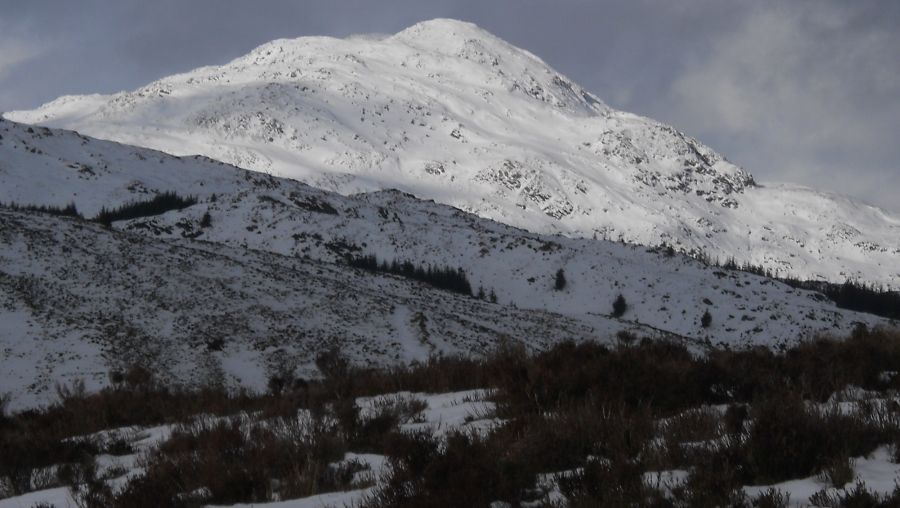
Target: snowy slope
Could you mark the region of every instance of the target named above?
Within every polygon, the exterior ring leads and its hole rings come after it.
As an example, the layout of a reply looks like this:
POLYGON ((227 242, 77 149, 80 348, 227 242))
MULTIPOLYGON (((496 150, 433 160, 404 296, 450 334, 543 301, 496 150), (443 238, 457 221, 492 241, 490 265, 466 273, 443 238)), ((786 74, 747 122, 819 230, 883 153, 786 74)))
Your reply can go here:
POLYGON ((675 337, 700 347, 708 343, 779 346, 818 333, 848 333, 856 323, 887 324, 877 317, 838 309, 816 293, 793 289, 761 277, 711 268, 691 259, 619 243, 531 233, 393 190, 345 196, 198 157, 180 158, 151 150, 89 138, 72 132, 1 121, 0 130, 0 203, 75 205, 88 218, 100 210, 168 191, 195 195, 200 202, 183 210, 113 224, 112 231, 88 221, 9 211, 0 213, 0 316, 3 365, 12 365, 0 383, 46 396, 53 382, 83 376, 101 384, 111 366, 146 359, 178 381, 213 376, 259 388, 279 360, 304 366, 327 345, 337 344, 356 360, 375 363, 404 362, 439 353, 479 353, 506 336, 538 349, 560 339, 611 340, 619 330, 675 337), (474 286, 497 293, 498 305, 463 297, 391 276, 377 276, 341 265, 346 254, 375 254, 382 258, 465 268, 474 286), (620 321, 609 316, 616 295, 625 295, 630 307, 620 321), (554 273, 562 267, 569 282, 564 291, 553 291, 554 273), (705 309, 714 317, 708 330, 698 324, 705 309), (221 353, 210 346, 219 338, 225 339, 221 353), (209 227, 199 225, 207 212, 211 219, 209 227))
POLYGON ((427 359, 430 355, 443 353, 480 354, 495 346, 503 338, 522 339, 530 349, 541 349, 558 340, 605 340, 614 323, 601 336, 583 321, 549 313, 491 304, 395 277, 378 276, 344 266, 197 241, 167 241, 109 229, 82 220, 0 210, 0 387, 12 395, 14 408, 53 399, 55 384, 84 379, 90 390, 106 384, 110 370, 136 364, 147 366, 168 382, 193 384, 219 382, 264 390, 270 375, 297 368, 299 376, 310 376, 316 354, 335 345, 352 360, 368 365, 381 365, 427 359))
POLYGON ((615 111, 535 57, 470 24, 451 20, 432 20, 382 39, 311 37, 270 42, 225 65, 199 69, 160 80, 132 92, 60 98, 36 110, 7 113, 6 118, 78 130, 91 135, 182 155, 201 154, 249 169, 292 178, 344 194, 392 187, 531 231, 579 237, 619 240, 649 245, 670 244, 680 250, 764 266, 783 275, 838 281, 856 279, 900 287, 900 216, 838 196, 786 185, 758 185, 749 174, 702 144, 668 126, 628 113, 615 111))

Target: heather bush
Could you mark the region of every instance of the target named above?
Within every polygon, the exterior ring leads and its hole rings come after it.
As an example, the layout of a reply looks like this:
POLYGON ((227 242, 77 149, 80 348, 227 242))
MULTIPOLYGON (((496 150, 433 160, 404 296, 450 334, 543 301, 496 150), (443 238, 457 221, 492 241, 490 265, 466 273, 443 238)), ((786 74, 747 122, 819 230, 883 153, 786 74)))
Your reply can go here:
MULTIPOLYGON (((218 386, 191 391, 169 387, 144 368, 130 367, 110 373, 111 387, 91 394, 77 384, 58 388, 59 400, 50 407, 0 416, 0 484, 12 485, 14 494, 36 488, 35 473, 57 465, 57 479, 41 480, 40 485, 77 484, 84 500, 100 505, 137 506, 198 506, 211 503, 250 503, 293 498, 350 487, 362 464, 342 461, 346 450, 387 455, 393 473, 375 488, 367 506, 488 506, 493 502, 550 504, 539 478, 552 477, 572 506, 784 506, 788 500, 775 490, 749 499, 741 493, 742 485, 774 483, 816 475, 834 486, 853 482, 852 458, 866 455, 879 446, 900 443, 900 406, 889 401, 897 386, 894 378, 883 375, 900 363, 900 336, 884 330, 860 330, 845 340, 819 338, 778 353, 762 348, 697 352, 676 341, 637 339, 615 345, 565 342, 533 355, 511 340, 484 358, 436 357, 413 365, 376 369, 354 366, 336 350, 325 351, 315 360, 322 378, 303 381, 284 374, 280 388, 261 394, 230 392, 218 386), (482 433, 403 434, 397 426, 417 419, 426 405, 412 397, 386 397, 363 415, 355 402, 358 397, 398 392, 446 392, 487 387, 501 423, 482 433), (135 450, 127 440, 70 439, 103 429, 179 422, 171 438, 146 456, 141 464, 146 473, 115 495, 105 491, 92 459, 100 453, 129 454, 135 450), (645 472, 687 470, 686 480, 663 494, 643 480, 645 472), (833 404, 835 394, 852 387, 862 387, 889 400, 833 404)), ((820 493, 823 506, 894 506, 900 495, 878 496, 859 486, 834 494, 820 493)))

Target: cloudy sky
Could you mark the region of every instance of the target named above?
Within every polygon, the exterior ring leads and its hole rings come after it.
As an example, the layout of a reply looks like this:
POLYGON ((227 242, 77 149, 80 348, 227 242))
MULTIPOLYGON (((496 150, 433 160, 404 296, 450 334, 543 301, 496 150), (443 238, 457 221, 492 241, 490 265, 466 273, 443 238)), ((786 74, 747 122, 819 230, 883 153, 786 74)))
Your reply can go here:
POLYGON ((395 32, 417 21, 441 16, 469 20, 507 40, 534 53, 617 108, 656 118, 695 136, 755 174, 759 181, 794 182, 854 196, 900 212, 900 85, 900 2, 893 0, 796 0, 792 1, 664 0, 379 0, 191 0, 0 0, 0 110, 29 109, 63 94, 106 93, 132 89, 163 76, 204 65, 223 63, 266 41, 281 37, 395 32))

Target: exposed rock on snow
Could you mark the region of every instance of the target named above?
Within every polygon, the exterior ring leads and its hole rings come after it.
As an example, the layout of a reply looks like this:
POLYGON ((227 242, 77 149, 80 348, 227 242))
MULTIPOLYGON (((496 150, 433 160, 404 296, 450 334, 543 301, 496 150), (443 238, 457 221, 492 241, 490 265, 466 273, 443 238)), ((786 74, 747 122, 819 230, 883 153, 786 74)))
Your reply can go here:
POLYGON ((36 110, 7 113, 6 118, 78 130, 102 138, 155 148, 178 155, 201 154, 249 169, 292 178, 345 194, 380 189, 395 188, 532 231, 657 245, 665 242, 684 252, 705 252, 713 259, 747 261, 785 275, 842 282, 851 278, 900 288, 900 216, 838 196, 787 185, 757 185, 750 175, 695 139, 659 122, 614 110, 528 52, 515 47, 469 23, 447 20, 421 22, 395 35, 381 39, 310 37, 272 41, 229 63, 164 78, 132 92, 60 98, 36 110))
POLYGON ((105 384, 109 370, 136 361, 147 362, 176 381, 203 382, 213 379, 263 389, 268 376, 290 365, 308 366, 318 351, 336 344, 355 360, 381 364, 422 359, 434 353, 482 353, 504 338, 523 341, 535 350, 562 339, 612 340, 619 331, 673 337, 701 348, 710 340, 734 346, 789 343, 818 332, 848 333, 858 322, 873 326, 887 322, 873 316, 839 309, 816 293, 797 290, 761 277, 716 269, 687 258, 616 243, 530 233, 395 191, 345 196, 197 157, 179 158, 150 150, 90 138, 68 131, 32 127, 0 121, 0 202, 48 205, 75 204, 84 216, 169 191, 196 196, 198 204, 160 215, 113 223, 111 230, 91 222, 31 212, 0 211, 0 314, 4 389, 15 392, 21 403, 48 398, 53 384, 83 378, 91 388, 105 384), (496 293, 497 304, 438 290, 414 281, 352 269, 342 264, 345 256, 364 253, 421 264, 464 268, 474 288, 496 293), (628 312, 620 319, 611 318, 613 300, 621 293, 628 301, 628 312), (562 291, 553 290, 554 274, 562 267, 570 284, 562 291), (699 324, 705 309, 714 316, 709 329, 699 324))

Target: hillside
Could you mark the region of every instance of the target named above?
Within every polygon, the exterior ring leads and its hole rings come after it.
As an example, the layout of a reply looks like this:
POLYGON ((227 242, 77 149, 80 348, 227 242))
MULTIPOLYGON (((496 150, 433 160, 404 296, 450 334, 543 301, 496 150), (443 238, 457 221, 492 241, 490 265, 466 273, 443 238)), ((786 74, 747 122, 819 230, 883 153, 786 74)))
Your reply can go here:
POLYGON ((851 279, 897 288, 900 284, 900 216, 843 197, 789 185, 764 184, 705 145, 670 126, 613 109, 533 55, 465 22, 433 19, 384 38, 361 37, 342 39, 315 37, 272 41, 229 63, 164 78, 134 91, 102 96, 64 96, 33 111, 7 112, 8 119, 76 130, 94 136, 182 155, 201 154, 252 170, 295 179, 346 195, 371 190, 396 189, 534 232, 652 245, 669 244, 679 251, 762 266, 783 276, 840 282, 851 279))
POLYGON ((109 384, 109 372, 140 364, 168 383, 201 386, 211 382, 263 391, 273 375, 316 376, 313 360, 320 353, 336 347, 351 360, 366 365, 391 365, 425 360, 436 354, 478 355, 495 348, 504 337, 522 339, 527 348, 538 351, 559 340, 605 339, 583 322, 551 313, 495 305, 395 277, 380 276, 343 266, 196 241, 162 241, 74 219, 0 210, 0 358, 4 366, 0 382, 16 408, 56 398, 55 385, 83 380, 90 391, 109 384))
POLYGON ((298 366, 297 375, 311 375, 314 355, 336 344, 354 361, 378 364, 401 363, 441 353, 478 354, 509 338, 536 350, 563 339, 610 341, 621 331, 673 338, 701 351, 709 344, 781 346, 818 333, 848 334, 858 323, 874 326, 888 322, 873 316, 839 309, 818 293, 796 290, 763 277, 709 267, 687 257, 620 243, 535 234, 392 190, 346 197, 289 180, 248 171, 200 157, 179 158, 156 151, 90 138, 69 131, 32 127, 4 120, 0 125, 0 203, 61 206, 71 204, 88 220, 100 212, 169 192, 196 197, 196 204, 154 216, 113 222, 110 229, 86 220, 8 208, 0 214, 0 294, 4 327, 2 359, 10 368, 2 384, 25 401, 51 397, 53 384, 85 377, 91 386, 102 386, 110 369, 144 361, 173 380, 191 383, 212 379, 259 388, 279 369, 298 366), (399 277, 349 268, 346 256, 376 255, 381 260, 408 260, 420 266, 463 268, 472 286, 496 295, 497 303, 463 296, 399 277), (613 317, 613 302, 621 293, 628 307, 620 318, 613 317), (562 290, 554 290, 555 274, 562 269, 568 282, 562 290), (700 323, 705 311, 712 317, 708 328, 700 323))

